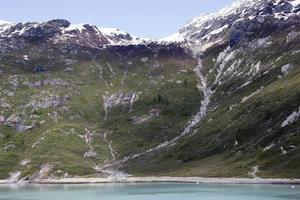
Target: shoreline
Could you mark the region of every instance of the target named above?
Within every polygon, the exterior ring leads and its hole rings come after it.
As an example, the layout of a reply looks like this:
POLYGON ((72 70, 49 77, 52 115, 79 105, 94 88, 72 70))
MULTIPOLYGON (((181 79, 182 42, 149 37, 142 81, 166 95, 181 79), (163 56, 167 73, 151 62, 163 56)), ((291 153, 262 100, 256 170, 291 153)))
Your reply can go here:
POLYGON ((162 182, 177 183, 193 183, 200 184, 198 183, 232 184, 281 184, 300 185, 300 179, 279 179, 265 178, 267 179, 261 178, 214 178, 192 177, 128 177, 124 178, 114 177, 109 177, 107 178, 74 178, 52 179, 46 179, 34 181, 19 181, 15 182, 7 180, 0 180, 0 185, 11 184, 95 184, 100 183, 98 184, 109 183, 158 183, 162 182))

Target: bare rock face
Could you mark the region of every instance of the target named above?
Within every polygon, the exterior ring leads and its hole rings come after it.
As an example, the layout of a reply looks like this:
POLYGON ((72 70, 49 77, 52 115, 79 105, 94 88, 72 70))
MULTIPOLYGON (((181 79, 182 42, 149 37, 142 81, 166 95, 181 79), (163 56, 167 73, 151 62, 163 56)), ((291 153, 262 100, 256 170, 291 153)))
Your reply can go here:
POLYGON ((46 23, 49 25, 50 25, 58 27, 65 27, 63 28, 69 27, 71 23, 69 21, 62 19, 53 19, 55 20, 51 20, 46 23))
POLYGON ((120 93, 122 92, 108 96, 103 96, 104 106, 103 104, 107 117, 108 110, 109 108, 113 108, 119 106, 124 106, 128 105, 130 106, 130 110, 132 110, 133 103, 138 100, 138 96, 136 93, 132 92, 125 94, 127 93, 120 93))
POLYGON ((31 176, 24 179, 31 181, 37 182, 43 179, 49 178, 50 175, 53 169, 54 165, 55 164, 51 163, 47 162, 48 163, 45 163, 40 166, 40 170, 31 176))
POLYGON ((19 179, 21 175, 21 172, 20 171, 16 171, 14 172, 10 172, 9 175, 8 182, 11 183, 16 183, 19 179))
POLYGON ((49 38, 61 32, 61 29, 67 27, 71 24, 68 21, 59 19, 55 19, 47 22, 41 23, 19 23, 14 26, 11 27, 5 31, 4 35, 20 36, 28 40, 40 40, 49 38))
POLYGON ((161 113, 161 110, 159 109, 153 109, 149 111, 149 114, 140 116, 135 116, 131 118, 131 122, 136 125, 144 124, 145 123, 149 121, 154 118, 159 117, 161 113))
POLYGON ((29 124, 27 124, 28 122, 26 120, 25 116, 22 114, 16 113, 14 114, 13 114, 4 121, 4 123, 5 125, 15 129, 16 131, 20 132, 24 132, 31 129, 35 128, 35 124, 34 121, 29 124))
POLYGON ((32 125, 24 125, 20 124, 16 126, 16 130, 19 132, 24 132, 32 129, 36 126, 32 125))
POLYGON ((42 83, 43 85, 56 86, 68 86, 71 84, 69 83, 68 82, 61 79, 46 79, 48 80, 44 80, 42 83))
POLYGON ((85 158, 94 158, 98 155, 97 154, 95 151, 91 150, 90 150, 84 153, 84 155, 85 158))
POLYGON ((0 124, 4 123, 5 121, 5 117, 1 115, 0 116, 0 124))
POLYGON ((17 114, 14 114, 12 115, 6 119, 5 123, 6 121, 6 125, 7 123, 9 125, 16 124, 20 123, 22 119, 21 120, 21 115, 17 114))
POLYGON ((4 109, 8 109, 12 107, 7 101, 5 98, 1 98, 3 99, 0 99, 0 107, 4 109))
POLYGON ((105 107, 110 108, 111 108, 122 105, 126 105, 130 104, 136 100, 137 98, 136 94, 134 93, 127 93, 129 94, 122 93, 118 93, 110 96, 103 96, 105 107))
POLYGON ((22 84, 31 88, 38 88, 43 86, 47 86, 62 87, 66 87, 71 85, 70 83, 61 79, 47 79, 45 80, 41 80, 34 82, 26 81, 22 83, 22 84))
POLYGON ((33 96, 32 100, 26 105, 27 108, 32 107, 30 108, 37 109, 44 109, 52 107, 59 107, 63 106, 66 102, 70 100, 70 98, 68 95, 62 96, 60 96, 60 95, 47 92, 43 92, 39 94, 34 96, 33 96))

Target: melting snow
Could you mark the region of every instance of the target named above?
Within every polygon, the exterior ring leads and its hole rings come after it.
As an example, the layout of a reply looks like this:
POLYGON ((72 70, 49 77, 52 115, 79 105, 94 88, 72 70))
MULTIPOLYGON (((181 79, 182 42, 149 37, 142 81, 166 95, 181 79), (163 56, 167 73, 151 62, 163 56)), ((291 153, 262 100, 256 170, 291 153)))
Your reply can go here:
POLYGON ((29 60, 28 55, 24 55, 23 58, 23 59, 28 61, 29 60))
POLYGON ((235 146, 237 146, 239 143, 235 138, 234 145, 235 146))
POLYGON ((261 92, 262 88, 261 88, 257 90, 248 96, 244 97, 241 101, 241 103, 244 103, 251 98, 256 95, 260 92, 261 92))
POLYGON ((21 161, 20 164, 20 165, 25 166, 31 162, 30 160, 26 159, 25 159, 21 161))
POLYGON ((244 83, 244 84, 239 87, 240 88, 242 88, 250 84, 251 83, 253 82, 250 80, 244 83))
POLYGON ((273 142, 272 144, 271 144, 267 146, 263 149, 263 152, 267 151, 273 148, 275 145, 273 142))
POLYGON ((296 122, 300 117, 300 106, 298 111, 295 111, 287 117, 287 119, 282 122, 281 127, 285 127, 292 123, 296 122))
POLYGON ((102 33, 107 36, 123 35, 126 35, 129 34, 123 31, 118 30, 120 29, 110 28, 102 28, 98 27, 98 30, 102 33))
POLYGON ((209 33, 209 35, 213 35, 218 34, 222 32, 230 26, 227 24, 223 26, 218 29, 215 30, 209 33))
POLYGON ((282 154, 286 155, 284 154, 287 154, 287 151, 285 150, 284 149, 282 146, 280 147, 282 154))
POLYGON ((254 68, 256 71, 257 73, 259 70, 261 65, 261 61, 259 61, 254 67, 254 68))

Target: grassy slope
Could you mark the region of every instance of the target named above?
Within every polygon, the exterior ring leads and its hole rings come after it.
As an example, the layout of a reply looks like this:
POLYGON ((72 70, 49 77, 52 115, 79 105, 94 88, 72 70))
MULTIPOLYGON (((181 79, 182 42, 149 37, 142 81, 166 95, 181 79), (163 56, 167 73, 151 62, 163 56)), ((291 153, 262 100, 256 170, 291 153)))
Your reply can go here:
MULTIPOLYGON (((293 41, 293 45, 287 44, 278 50, 278 45, 283 43, 284 34, 273 38, 273 45, 263 49, 255 50, 236 56, 246 62, 242 66, 246 71, 251 63, 262 62, 261 68, 267 69, 268 73, 256 75, 248 86, 238 89, 246 80, 232 77, 217 87, 211 103, 211 110, 192 136, 183 138, 174 148, 167 149, 158 155, 137 159, 124 165, 124 169, 138 175, 201 176, 208 177, 248 177, 253 166, 259 166, 260 171, 258 175, 264 177, 299 177, 300 171, 299 153, 300 137, 299 133, 300 121, 285 128, 280 127, 282 122, 294 111, 298 110, 300 99, 300 66, 299 53, 292 53, 299 49, 297 41, 293 41), (277 76, 281 74, 281 66, 288 63, 293 63, 296 69, 280 80, 277 76), (241 100, 261 87, 264 87, 259 93, 242 104, 241 100), (263 149, 273 143, 276 144, 270 151, 263 151, 263 149), (287 151, 287 155, 282 153, 281 147, 287 151), (247 60, 252 61, 247 64, 247 60), (297 148, 290 147, 295 145, 297 148)), ((210 69, 214 65, 212 59, 217 57, 222 50, 216 47, 203 59, 204 69, 210 69)), ((227 68, 233 63, 229 62, 227 68)))
MULTIPOLYGON (((9 62, 1 61, 0 66, 4 73, 0 81, 1 90, 0 97, 5 99, 14 107, 1 110, 0 115, 7 117, 14 113, 22 113, 31 123, 30 115, 39 115, 38 122, 47 121, 32 130, 24 133, 18 133, 13 129, 1 124, 0 132, 4 137, 0 139, 0 178, 6 178, 11 171, 22 170, 23 176, 32 174, 38 170, 41 164, 48 162, 55 164, 54 175, 63 176, 65 172, 71 175, 96 176, 93 165, 106 163, 106 161, 112 159, 103 135, 105 131, 109 131, 108 139, 112 144, 119 158, 148 149, 174 137, 180 133, 191 116, 197 112, 201 98, 196 86, 196 77, 192 69, 196 64, 194 59, 177 54, 168 54, 168 51, 160 51, 157 56, 148 49, 135 49, 130 56, 126 49, 117 53, 113 49, 92 53, 85 49, 79 49, 79 53, 71 56, 67 53, 59 54, 60 49, 55 46, 55 51, 46 51, 36 55, 35 46, 22 52, 13 52, 10 59, 19 61, 24 53, 36 58, 28 63, 13 64, 9 62), (71 99, 63 106, 52 108, 34 110, 22 107, 43 90, 60 96, 69 95, 71 99), (139 99, 134 104, 131 113, 128 106, 120 106, 109 110, 108 119, 104 121, 103 95, 134 91, 138 93, 139 99), (72 84, 69 86, 44 86, 34 88, 20 85, 15 91, 9 82, 12 75, 18 75, 19 82, 60 78, 72 84), (53 64, 55 70, 46 73, 32 73, 29 69, 38 64, 49 63, 43 54, 61 57, 53 64), (141 125, 133 125, 130 120, 133 116, 143 116, 156 107, 162 111, 161 116, 141 125), (93 135, 92 147, 97 153, 97 158, 84 158, 83 154, 91 148, 79 136, 85 134, 87 128, 93 135), (63 58, 76 59, 76 63, 69 66, 64 66, 63 58), (60 117, 57 123, 48 116, 58 111, 60 117), (25 167, 18 163, 24 159, 32 159, 31 163, 25 167), (5 95, 4 90, 15 92, 11 98, 5 95), (45 138, 34 148, 30 147, 41 138, 45 138), (14 144, 15 148, 4 150, 8 144, 14 144), (72 67, 73 71, 64 72, 65 67, 72 67), (144 57, 149 59, 145 62, 141 62, 144 57), (107 64, 112 65, 113 73, 107 64), (183 83, 177 84, 180 79, 183 83)), ((285 32, 272 39, 273 45, 263 48, 250 50, 246 47, 241 47, 236 59, 243 60, 240 68, 244 73, 261 60, 261 68, 269 73, 257 73, 252 79, 252 83, 241 89, 237 88, 247 80, 243 77, 226 76, 221 85, 213 85, 214 93, 208 115, 194 131, 193 135, 184 138, 173 148, 126 163, 123 169, 135 175, 160 175, 222 177, 246 177, 255 165, 260 167, 259 177, 300 177, 299 148, 300 142, 298 122, 285 128, 280 128, 281 123, 289 114, 298 109, 300 100, 300 88, 299 53, 293 54, 299 47, 299 37, 291 43, 286 43, 281 39, 286 37, 285 32), (296 67, 289 75, 279 79, 282 65, 292 62, 296 67), (240 101, 262 87, 261 91, 244 103, 240 101), (276 144, 270 151, 263 151, 264 148, 272 143, 276 144), (287 150, 288 154, 282 154, 281 147, 287 150), (296 149, 289 147, 295 145, 296 149)), ((214 66, 214 59, 224 50, 224 46, 215 46, 203 58, 204 72, 208 73, 214 66)), ((211 85, 215 77, 213 73, 208 77, 211 85)), ((233 65, 232 61, 227 64, 226 69, 233 65)))
MULTIPOLYGON (((71 65, 72 71, 64 72, 65 67, 59 68, 49 72, 32 74, 34 73, 17 68, 4 62, 1 68, 6 75, 1 77, 1 91, 14 91, 13 97, 8 97, 2 92, 0 98, 6 98, 13 108, 0 111, 7 118, 14 113, 23 113, 23 117, 27 119, 27 123, 32 123, 30 116, 35 115, 38 125, 32 130, 20 133, 11 128, 4 125, 0 125, 0 131, 4 136, 0 141, 0 178, 7 178, 9 172, 21 170, 23 176, 29 175, 38 171, 41 164, 48 162, 54 164, 54 175, 63 176, 66 172, 70 175, 88 176, 97 172, 92 167, 112 159, 103 135, 105 131, 109 130, 108 138, 117 152, 117 157, 121 157, 156 145, 168 138, 174 137, 182 128, 192 113, 196 112, 200 99, 196 86, 196 78, 192 70, 195 64, 194 60, 189 58, 178 60, 176 56, 160 54, 154 61, 153 52, 143 52, 128 58, 121 58, 117 55, 108 51, 103 51, 93 60, 81 60, 78 54, 76 64, 71 65), (119 92, 132 92, 139 92, 139 100, 134 103, 132 113, 127 106, 117 107, 109 110, 107 121, 104 121, 104 112, 102 95, 107 93, 112 94, 119 92), (71 99, 61 106, 34 110, 23 107, 36 95, 41 95, 44 91, 62 96, 69 95, 71 99), (144 125, 133 125, 130 121, 130 117, 146 114, 153 108, 158 108, 162 110, 161 116, 144 125), (31 87, 25 86, 21 83, 28 81, 33 82, 47 79, 60 79, 68 82, 71 86, 53 86, 31 87), (91 148, 79 136, 85 134, 86 127, 93 135, 92 147, 97 153, 97 158, 84 158, 83 154, 91 148), (15 91, 9 82, 13 75, 17 75, 20 84, 15 91), (60 114, 57 123, 48 116, 56 111, 60 114), (30 159, 31 163, 24 167, 19 164, 24 159, 30 159), (9 144, 13 144, 16 148, 3 149, 9 144), (146 56, 150 59, 146 62, 142 62, 141 59, 146 56), (165 101, 161 102, 157 101, 159 94, 165 101), (187 81, 183 84, 177 84, 176 80, 187 81), (38 141, 41 141, 33 149, 32 145, 38 141), (114 72, 111 72, 107 63, 111 65, 114 72), (98 67, 102 66, 102 78, 98 67), (129 69, 125 78, 125 67, 129 69), (155 63, 159 63, 158 67, 151 66, 155 63), (39 124, 44 119, 45 123, 39 124), (181 70, 188 70, 182 73, 181 70), (129 60, 132 64, 128 65, 129 60)), ((22 51, 12 54, 17 59, 21 59, 22 51)), ((28 70, 31 64, 27 64, 25 69, 28 70)), ((31 63, 33 67, 37 63, 31 63)))

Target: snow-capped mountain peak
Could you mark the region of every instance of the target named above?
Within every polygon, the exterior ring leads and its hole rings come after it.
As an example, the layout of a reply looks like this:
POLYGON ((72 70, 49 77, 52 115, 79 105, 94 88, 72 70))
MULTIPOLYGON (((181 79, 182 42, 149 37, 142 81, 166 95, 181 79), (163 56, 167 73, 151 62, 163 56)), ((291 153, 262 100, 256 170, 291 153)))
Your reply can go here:
POLYGON ((200 46, 198 45, 206 46, 213 41, 217 41, 222 37, 226 35, 227 30, 244 22, 248 22, 244 24, 257 23, 263 23, 268 17, 268 20, 272 19, 280 21, 281 20, 287 20, 288 18, 295 17, 299 16, 300 12, 300 0, 241 0, 235 2, 229 6, 222 9, 218 12, 209 14, 204 14, 194 18, 190 21, 182 28, 176 33, 166 38, 162 39, 162 41, 169 42, 181 42, 185 41, 200 46))
POLYGON ((20 23, 16 24, 4 21, 0 21, 0 36, 13 38, 14 37, 21 37, 29 39, 38 39, 36 38, 52 40, 56 42, 73 41, 78 44, 88 46, 94 47, 106 45, 121 45, 140 44, 144 43, 148 41, 147 39, 142 39, 138 37, 132 36, 128 33, 114 28, 107 28, 99 27, 94 25, 86 24, 72 24, 66 20, 56 19, 45 22, 40 23, 36 22, 20 23))
POLYGON ((13 25, 15 25, 11 22, 5 21, 4 20, 0 20, 0 36, 2 31, 3 32, 13 25))

